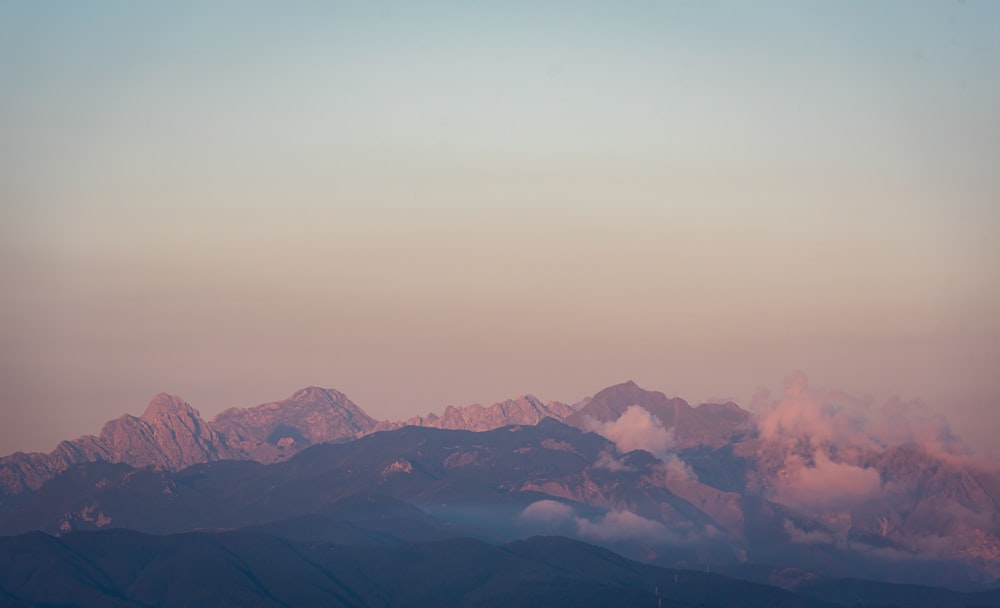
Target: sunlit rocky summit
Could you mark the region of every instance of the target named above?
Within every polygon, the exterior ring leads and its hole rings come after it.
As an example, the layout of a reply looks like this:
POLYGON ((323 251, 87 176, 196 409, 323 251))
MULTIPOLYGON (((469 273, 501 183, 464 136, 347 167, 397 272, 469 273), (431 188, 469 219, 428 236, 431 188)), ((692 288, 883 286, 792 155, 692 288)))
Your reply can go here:
POLYGON ((382 426, 379 430, 386 430, 403 426, 421 426, 445 429, 477 431, 485 431, 509 425, 534 425, 546 418, 565 419, 575 412, 570 406, 560 402, 544 403, 532 395, 525 395, 515 399, 507 400, 488 407, 477 404, 462 407, 448 406, 440 416, 431 413, 426 416, 417 416, 400 423, 389 423, 382 426))
POLYGON ((378 423, 337 390, 309 387, 296 392, 288 399, 247 408, 229 408, 213 418, 210 425, 219 432, 227 447, 242 458, 265 463, 275 462, 314 444, 355 438, 371 432, 378 423))
POLYGON ((996 583, 1000 574, 1000 481, 995 464, 975 457, 945 427, 910 423, 892 403, 859 425, 862 408, 810 389, 802 378, 792 377, 786 390, 755 415, 731 402, 697 405, 627 382, 604 389, 572 407, 526 395, 486 407, 476 404, 396 422, 375 420, 339 391, 309 387, 282 401, 226 410, 207 422, 181 398, 157 394, 140 417, 125 416, 107 423, 100 434, 63 442, 50 454, 14 454, 1 459, 0 535, 39 530, 54 534, 122 527, 154 534, 256 527, 300 540, 321 537, 334 542, 407 542, 463 533, 464 526, 502 541, 534 534, 555 534, 602 545, 627 556, 664 567, 705 568, 791 589, 834 577, 862 577, 974 589, 996 583), (382 496, 405 505, 371 529, 342 520, 345 502, 359 496, 382 496))
POLYGON ((0 459, 0 490, 9 495, 39 488, 46 481, 74 464, 100 461, 161 469, 176 470, 198 463, 232 459, 270 463, 282 460, 313 444, 351 440, 378 430, 390 430, 409 425, 462 430, 483 431, 513 424, 536 424, 548 416, 562 420, 574 412, 570 407, 559 402, 543 403, 531 394, 486 407, 477 404, 463 407, 448 406, 442 415, 417 416, 404 422, 376 421, 340 391, 307 386, 285 400, 244 408, 229 408, 209 421, 202 419, 198 411, 180 398, 162 393, 154 397, 140 417, 126 415, 106 423, 98 436, 85 436, 61 442, 52 453, 16 453, 0 459))

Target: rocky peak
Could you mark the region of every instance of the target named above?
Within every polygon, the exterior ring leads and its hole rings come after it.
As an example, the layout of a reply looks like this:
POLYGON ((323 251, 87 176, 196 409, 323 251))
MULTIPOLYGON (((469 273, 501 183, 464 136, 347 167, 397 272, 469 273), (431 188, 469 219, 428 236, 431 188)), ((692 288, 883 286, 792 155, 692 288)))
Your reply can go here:
POLYGON ((573 413, 570 407, 560 402, 551 402, 546 404, 533 395, 525 394, 515 399, 511 399, 485 407, 480 404, 474 404, 466 406, 448 406, 440 416, 432 413, 425 417, 417 416, 409 419, 404 424, 408 425, 460 430, 485 431, 509 425, 534 425, 546 418, 562 420, 573 413))
POLYGON ((140 418, 127 415, 106 423, 99 438, 99 442, 113 462, 120 462, 139 467, 150 466, 166 469, 178 469, 198 463, 233 457, 224 441, 200 416, 197 410, 178 397, 162 393, 154 396, 140 418))
POLYGON ((320 403, 336 403, 344 401, 348 401, 346 395, 333 389, 327 389, 315 386, 308 386, 294 392, 290 398, 285 401, 297 402, 320 403))
POLYGON ((36 489, 54 476, 75 464, 99 461, 127 464, 136 467, 150 466, 163 469, 179 469, 193 464, 238 456, 229 449, 224 440, 203 420, 195 409, 178 397, 162 393, 152 399, 140 417, 125 415, 105 423, 99 436, 85 435, 73 440, 63 441, 50 453, 17 454, 0 459, 0 492, 15 494, 31 489, 36 489))
POLYGON ((659 418, 667 426, 672 426, 678 409, 692 409, 682 398, 669 398, 662 392, 644 390, 632 380, 605 388, 596 394, 567 421, 582 428, 587 417, 601 422, 614 421, 633 405, 638 405, 659 418))
POLYGON ((211 425, 224 436, 228 444, 242 453, 243 457, 263 462, 272 462, 284 459, 311 444, 352 439, 376 430, 377 422, 340 391, 311 386, 296 391, 286 400, 267 403, 248 408, 229 408, 211 420, 211 425))
POLYGON ((142 420, 152 423, 162 420, 166 417, 173 416, 188 416, 200 418, 199 412, 179 397, 165 393, 160 393, 152 398, 141 416, 142 420))
POLYGON ((752 415, 733 403, 715 404, 705 404, 693 409, 685 400, 677 397, 671 398, 658 391, 649 391, 642 388, 633 381, 629 381, 605 388, 586 401, 585 405, 566 418, 567 423, 587 431, 596 422, 610 422, 616 420, 630 407, 634 405, 641 407, 657 418, 665 427, 674 429, 676 443, 679 448, 702 446, 720 447, 747 430, 752 426, 752 415))

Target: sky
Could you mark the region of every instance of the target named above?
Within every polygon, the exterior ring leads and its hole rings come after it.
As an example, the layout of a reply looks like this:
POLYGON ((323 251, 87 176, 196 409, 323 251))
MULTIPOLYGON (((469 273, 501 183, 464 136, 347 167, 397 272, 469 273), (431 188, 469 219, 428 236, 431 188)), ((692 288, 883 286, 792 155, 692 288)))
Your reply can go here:
POLYGON ((996 448, 1000 419, 1000 6, 993 2, 287 2, 62 2, 6 0, 0 8, 0 452, 53 449, 59 440, 99 431, 104 420, 141 411, 156 392, 176 393, 209 417, 226 408, 278 400, 307 385, 337 388, 377 418, 400 419, 453 405, 494 402, 526 393, 569 403, 626 379, 695 402, 728 398, 747 406, 761 387, 779 388, 787 375, 802 370, 813 385, 882 400, 897 396, 941 413, 975 447, 996 448))

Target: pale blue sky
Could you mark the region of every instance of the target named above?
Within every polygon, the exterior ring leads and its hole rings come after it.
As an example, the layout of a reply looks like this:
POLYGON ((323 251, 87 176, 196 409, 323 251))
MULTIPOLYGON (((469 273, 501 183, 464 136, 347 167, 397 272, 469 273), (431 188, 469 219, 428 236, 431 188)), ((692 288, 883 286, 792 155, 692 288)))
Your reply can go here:
POLYGON ((279 398, 308 383, 338 387, 379 418, 533 392, 546 399, 571 400, 625 378, 694 400, 725 396, 746 403, 758 385, 777 385, 787 372, 803 368, 821 386, 927 400, 981 445, 1000 429, 993 407, 1000 399, 1000 271, 1000 5, 990 2, 667 2, 225 3, 3 2, 0 10, 0 270, 6 294, 0 313, 0 450, 49 449, 62 437, 98 430, 99 421, 141 407, 157 391, 178 393, 209 416, 225 407, 279 398))

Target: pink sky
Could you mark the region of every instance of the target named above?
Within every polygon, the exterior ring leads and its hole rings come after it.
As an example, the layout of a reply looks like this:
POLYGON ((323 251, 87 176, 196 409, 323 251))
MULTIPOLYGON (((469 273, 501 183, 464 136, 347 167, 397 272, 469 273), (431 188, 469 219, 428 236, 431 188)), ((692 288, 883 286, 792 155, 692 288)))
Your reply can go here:
POLYGON ((403 418, 452 404, 489 403, 527 392, 569 402, 625 379, 693 401, 727 397, 746 405, 760 386, 778 387, 792 370, 805 370, 814 385, 884 398, 921 399, 978 446, 993 447, 1000 429, 1000 183, 995 159, 1000 158, 1000 47, 996 4, 798 7, 779 4, 688 6, 533 7, 515 2, 504 8, 455 4, 446 9, 311 7, 294 14, 263 3, 234 15, 219 7, 82 6, 56 11, 32 4, 0 6, 0 133, 0 413, 0 452, 52 449, 58 440, 97 431, 104 420, 141 409, 159 391, 179 394, 209 417, 226 407, 277 400, 308 384, 338 388, 378 418, 403 418))

